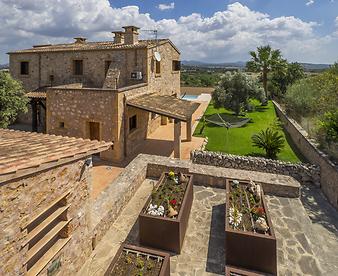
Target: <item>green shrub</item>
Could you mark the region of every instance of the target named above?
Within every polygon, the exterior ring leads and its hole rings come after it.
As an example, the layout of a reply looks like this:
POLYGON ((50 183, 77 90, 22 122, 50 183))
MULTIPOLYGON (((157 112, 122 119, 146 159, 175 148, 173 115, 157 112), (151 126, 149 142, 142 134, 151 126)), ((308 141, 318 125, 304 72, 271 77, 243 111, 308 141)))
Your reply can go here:
POLYGON ((285 141, 282 135, 277 131, 273 131, 272 129, 268 128, 266 130, 262 130, 260 133, 252 135, 252 140, 253 146, 260 148, 266 151, 266 157, 269 158, 274 159, 276 158, 278 153, 283 149, 284 145, 284 141, 285 141))

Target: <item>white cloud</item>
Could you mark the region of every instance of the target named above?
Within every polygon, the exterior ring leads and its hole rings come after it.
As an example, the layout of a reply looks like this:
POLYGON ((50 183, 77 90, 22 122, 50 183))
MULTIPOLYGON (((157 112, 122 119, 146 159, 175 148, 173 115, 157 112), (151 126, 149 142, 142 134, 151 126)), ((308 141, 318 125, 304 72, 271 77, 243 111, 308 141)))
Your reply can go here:
MULTIPOLYGON (((196 13, 176 19, 165 19, 156 21, 148 13, 140 13, 138 6, 129 6, 122 8, 115 8, 111 6, 108 0, 40 0, 38 4, 36 0, 0 0, 0 54, 0 63, 8 62, 5 53, 12 50, 27 48, 37 44, 71 42, 73 37, 80 35, 87 37, 89 41, 102 40, 112 40, 113 36, 110 32, 114 30, 119 30, 121 26, 133 24, 145 29, 158 29, 159 37, 169 37, 178 47, 182 53, 182 59, 190 59, 214 62, 235 61, 248 59, 248 52, 260 45, 270 43, 273 47, 281 49, 286 58, 291 60, 315 62, 332 62, 338 59, 336 52, 338 45, 338 35, 331 34, 324 37, 317 35, 315 28, 319 25, 314 22, 307 22, 292 16, 271 17, 267 14, 254 11, 237 2, 227 6, 223 11, 218 11, 208 18, 196 13)), ((149 38, 149 34, 140 32, 142 36, 149 38)))
POLYGON ((309 0, 306 2, 306 6, 309 6, 315 3, 315 1, 313 0, 309 0))
POLYGON ((172 2, 169 4, 160 4, 158 5, 158 9, 162 10, 160 11, 166 10, 170 10, 175 8, 175 4, 176 3, 172 2))

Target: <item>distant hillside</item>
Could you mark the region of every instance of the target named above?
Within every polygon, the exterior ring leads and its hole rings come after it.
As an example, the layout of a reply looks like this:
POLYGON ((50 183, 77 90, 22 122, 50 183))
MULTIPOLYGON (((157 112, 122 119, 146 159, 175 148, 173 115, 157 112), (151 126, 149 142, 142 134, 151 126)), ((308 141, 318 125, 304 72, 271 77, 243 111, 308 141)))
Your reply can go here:
POLYGON ((3 64, 1 65, 0 63, 0 70, 3 69, 8 69, 9 68, 9 64, 3 64))
MULTIPOLYGON (((210 63, 197 61, 187 61, 185 60, 181 62, 183 66, 192 67, 213 68, 238 68, 240 69, 245 67, 246 66, 246 62, 242 61, 234 62, 214 63, 210 63)), ((329 68, 331 64, 320 64, 304 63, 300 63, 303 67, 305 71, 321 71, 329 68)))

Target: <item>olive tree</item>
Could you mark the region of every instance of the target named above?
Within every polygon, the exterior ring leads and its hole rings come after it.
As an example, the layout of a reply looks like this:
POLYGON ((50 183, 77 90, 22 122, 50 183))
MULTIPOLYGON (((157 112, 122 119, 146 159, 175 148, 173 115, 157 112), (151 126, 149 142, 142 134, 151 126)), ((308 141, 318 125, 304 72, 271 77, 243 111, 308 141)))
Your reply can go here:
POLYGON ((214 103, 215 108, 224 107, 231 110, 235 112, 236 115, 239 115, 241 111, 248 107, 250 98, 256 98, 262 101, 262 91, 256 84, 253 79, 249 77, 245 74, 241 72, 232 73, 228 72, 222 76, 220 81, 218 85, 212 95, 214 103))
POLYGON ((27 108, 28 98, 25 96, 23 88, 20 82, 17 81, 12 78, 9 73, 0 70, 0 128, 7 128, 9 124, 13 123, 17 117, 20 112, 27 112, 27 108))

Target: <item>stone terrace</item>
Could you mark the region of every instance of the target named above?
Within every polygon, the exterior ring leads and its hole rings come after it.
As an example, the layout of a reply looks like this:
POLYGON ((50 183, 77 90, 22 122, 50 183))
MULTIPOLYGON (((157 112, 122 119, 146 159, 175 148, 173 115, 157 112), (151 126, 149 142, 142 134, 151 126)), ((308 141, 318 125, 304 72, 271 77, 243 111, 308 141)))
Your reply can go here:
MULTIPOLYGON (((313 186, 305 186, 301 187, 300 199, 296 191, 299 187, 293 180, 277 175, 273 178, 268 174, 219 168, 192 164, 188 161, 182 161, 153 156, 141 155, 132 162, 127 170, 118 177, 113 184, 120 182, 127 186, 127 181, 135 182, 134 177, 140 178, 140 171, 145 170, 144 179, 115 221, 109 228, 81 270, 78 275, 103 275, 109 265, 119 246, 125 240, 134 244, 138 244, 138 215, 152 189, 153 182, 157 180, 161 171, 170 169, 179 170, 195 174, 194 199, 182 252, 178 255, 171 255, 171 275, 223 275, 224 261, 224 223, 225 191, 221 184, 224 177, 243 178, 250 176, 254 181, 261 182, 263 178, 270 182, 265 184, 269 191, 266 197, 276 234, 278 247, 278 265, 279 275, 335 275, 338 270, 338 255, 336 250, 338 246, 338 214, 326 201, 319 189, 313 186), (203 175, 208 172, 209 176, 203 175)), ((113 189, 111 189, 106 196, 112 196, 113 189)))

